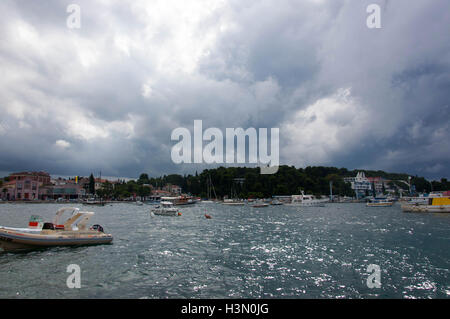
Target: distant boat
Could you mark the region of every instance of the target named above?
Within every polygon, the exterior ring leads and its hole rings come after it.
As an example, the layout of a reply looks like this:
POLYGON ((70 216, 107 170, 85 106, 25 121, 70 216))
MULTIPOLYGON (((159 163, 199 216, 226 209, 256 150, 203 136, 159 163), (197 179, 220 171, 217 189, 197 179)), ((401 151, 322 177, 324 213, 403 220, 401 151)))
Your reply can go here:
POLYGON ((267 207, 270 205, 266 203, 256 203, 251 206, 257 208, 263 207, 267 207))
POLYGON ((284 204, 280 201, 278 200, 271 200, 273 201, 269 204, 272 205, 282 205, 284 204))
POLYGON ((245 202, 241 200, 237 199, 238 196, 236 191, 233 185, 231 187, 230 198, 226 199, 223 200, 222 204, 225 205, 237 206, 241 206, 245 205, 245 202))
POLYGON ((178 206, 179 205, 192 205, 197 203, 197 200, 191 197, 181 196, 176 196, 174 197, 161 197, 161 202, 163 201, 170 202, 174 205, 178 206))
POLYGON ((393 201, 388 200, 384 198, 375 198, 366 203, 366 206, 369 207, 389 207, 393 205, 393 201))
POLYGON ((150 211, 155 215, 166 216, 181 216, 181 212, 179 212, 177 208, 175 208, 173 203, 168 201, 161 201, 160 205, 157 206, 150 211))
POLYGON ((89 199, 82 203, 85 205, 91 205, 104 206, 105 204, 106 203, 101 200, 89 199))
POLYGON ((441 213, 450 213, 450 198, 448 197, 432 197, 434 198, 429 198, 428 204, 426 205, 422 205, 418 203, 412 204, 406 204, 401 206, 402 210, 405 212, 418 212, 441 213))
POLYGON ((221 203, 224 205, 241 206, 245 205, 246 204, 242 201, 237 200, 233 199, 226 199, 221 203))
POLYGON ((214 186, 212 182, 211 177, 212 176, 208 175, 207 184, 207 196, 208 200, 203 200, 202 203, 207 203, 209 204, 214 203, 216 202, 210 199, 214 198, 212 197, 212 193, 214 193, 214 197, 217 201, 217 194, 216 194, 214 186))
POLYGON ((330 199, 318 199, 313 195, 305 195, 303 191, 301 195, 292 195, 291 199, 291 203, 285 205, 291 206, 310 207, 324 207, 326 202, 330 201, 328 200, 330 199))

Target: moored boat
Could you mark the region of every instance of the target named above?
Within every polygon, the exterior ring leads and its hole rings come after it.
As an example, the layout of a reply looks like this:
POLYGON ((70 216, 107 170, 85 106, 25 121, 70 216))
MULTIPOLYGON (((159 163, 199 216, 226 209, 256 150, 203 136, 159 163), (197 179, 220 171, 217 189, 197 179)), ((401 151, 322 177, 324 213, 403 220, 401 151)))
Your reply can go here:
POLYGON ((0 226, 0 246, 4 251, 25 250, 44 247, 59 246, 71 246, 86 245, 107 244, 112 242, 113 238, 111 234, 105 234, 101 225, 94 225, 87 230, 86 222, 95 214, 92 212, 84 212, 72 207, 65 207, 58 210, 55 217, 52 222, 41 223, 41 220, 33 221, 30 218, 29 228, 16 228, 0 226), (59 218, 67 211, 71 212, 71 216, 62 224, 59 223, 59 218))
POLYGON ((268 207, 269 205, 270 204, 260 201, 256 201, 252 206, 252 207, 259 208, 264 207, 268 207))
POLYGON ((393 201, 389 201, 389 200, 382 198, 384 199, 379 198, 375 198, 366 203, 366 206, 369 207, 389 207, 393 205, 393 201))
POLYGON ((319 199, 317 198, 313 195, 307 195, 302 191, 302 195, 292 195, 291 198, 291 202, 285 205, 291 206, 310 207, 324 207, 325 203, 329 201, 329 199, 319 199))
POLYGON ((84 205, 88 205, 103 206, 105 206, 105 202, 101 200, 89 199, 83 202, 84 205))
POLYGON ((178 206, 185 205, 193 205, 197 203, 197 200, 191 197, 183 196, 177 196, 175 197, 161 197, 161 204, 162 202, 162 201, 169 202, 170 202, 174 205, 178 206))
POLYGON ((246 204, 242 201, 237 200, 233 199, 226 199, 221 203, 224 205, 238 206, 242 206, 246 204))
POLYGON ((401 206, 403 212, 418 212, 441 213, 450 213, 450 197, 432 197, 434 198, 429 198, 429 200, 428 205, 422 205, 418 203, 412 204, 405 204, 401 206))
POLYGON ((168 201, 161 201, 160 205, 157 206, 150 211, 155 215, 166 216, 181 216, 181 212, 179 212, 177 208, 175 208, 173 203, 168 201))

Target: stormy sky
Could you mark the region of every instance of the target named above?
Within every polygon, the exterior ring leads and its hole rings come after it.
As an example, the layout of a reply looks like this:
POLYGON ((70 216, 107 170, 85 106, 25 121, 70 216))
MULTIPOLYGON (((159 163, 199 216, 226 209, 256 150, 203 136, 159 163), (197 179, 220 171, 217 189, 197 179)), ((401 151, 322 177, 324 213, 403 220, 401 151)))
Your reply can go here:
POLYGON ((43 170, 56 175, 86 175, 99 172, 106 176, 137 177, 142 171, 154 176, 171 173, 191 173, 211 166, 190 164, 175 165, 171 159, 171 131, 178 127, 193 128, 194 120, 203 120, 203 128, 279 128, 280 163, 301 167, 316 165, 385 170, 435 178, 450 177, 450 0, 369 0, 314 0, 292 1, 285 0, 107 1, 24 1, 1 0, 0 8, 0 172, 43 170), (378 4, 381 9, 381 28, 367 28, 368 4, 378 4), (67 7, 74 2, 81 10, 80 28, 69 28, 67 7))

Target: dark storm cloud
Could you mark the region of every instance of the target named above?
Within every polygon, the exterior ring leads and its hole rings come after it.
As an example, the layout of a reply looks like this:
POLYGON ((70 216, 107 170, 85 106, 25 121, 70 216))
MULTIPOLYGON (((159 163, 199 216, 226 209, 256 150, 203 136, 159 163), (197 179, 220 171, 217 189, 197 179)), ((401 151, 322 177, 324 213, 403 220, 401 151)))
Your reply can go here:
POLYGON ((450 128, 448 119, 450 76, 450 46, 447 33, 450 10, 448 1, 266 1, 221 1, 103 2, 78 1, 81 11, 81 29, 68 29, 66 25, 68 0, 42 2, 24 1, 3 1, 0 5, 0 65, 4 75, 0 82, 0 171, 43 170, 62 175, 79 174, 101 171, 105 175, 137 177, 143 170, 152 174, 175 172, 193 172, 206 166, 174 165, 170 158, 172 130, 177 127, 192 128, 194 119, 202 119, 204 128, 213 127, 280 127, 280 162, 295 165, 333 165, 351 168, 372 168, 406 172, 433 177, 448 176, 450 128), (382 9, 382 29, 370 29, 366 27, 367 5, 378 3, 382 9))

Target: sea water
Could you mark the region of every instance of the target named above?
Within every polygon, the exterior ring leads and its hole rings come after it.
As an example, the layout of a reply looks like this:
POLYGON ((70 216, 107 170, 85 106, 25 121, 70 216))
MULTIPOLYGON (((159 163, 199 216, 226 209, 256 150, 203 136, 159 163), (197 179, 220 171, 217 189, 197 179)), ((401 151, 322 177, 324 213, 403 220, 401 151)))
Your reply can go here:
MULTIPOLYGON (((101 224, 106 232, 114 236, 113 244, 107 245, 72 247, 57 247, 17 253, 0 252, 0 298, 450 298, 449 268, 450 264, 450 214, 403 213, 398 203, 391 207, 367 207, 363 204, 327 204, 323 207, 306 207, 273 206, 257 208, 249 206, 230 206, 218 204, 199 204, 179 207, 183 215, 176 217, 150 215, 151 205, 138 206, 130 203, 113 203, 102 207, 75 205, 83 210, 95 211, 91 224, 101 224), (66 281, 70 275, 68 265, 79 265, 81 288, 69 288, 66 281), (372 274, 370 264, 379 266, 379 288, 367 284, 372 274), (206 219, 204 214, 212 215, 212 219, 206 219)), ((0 226, 26 227, 29 217, 37 214, 50 221, 61 204, 0 204, 0 226)))

